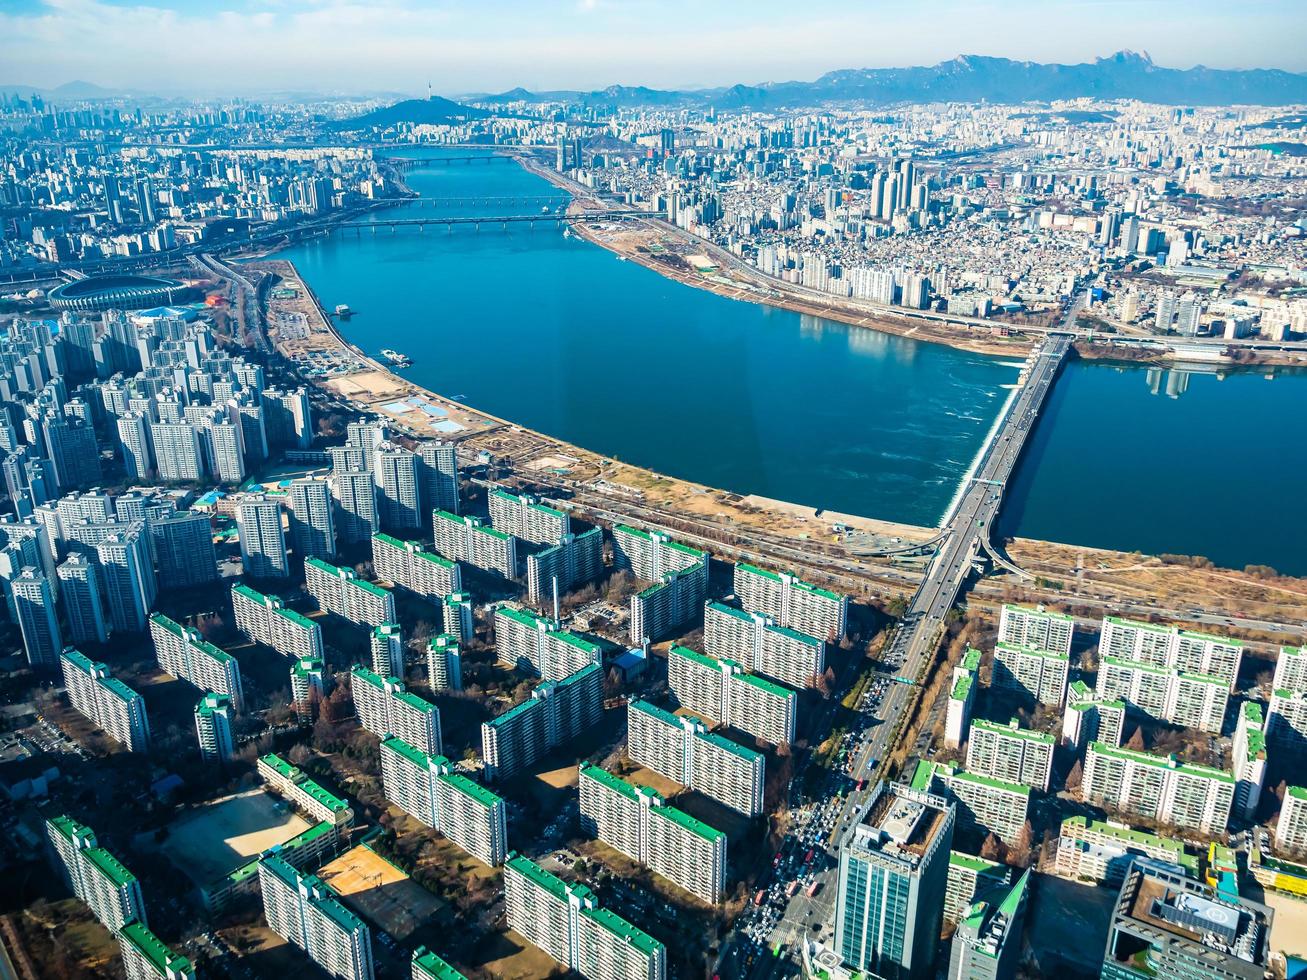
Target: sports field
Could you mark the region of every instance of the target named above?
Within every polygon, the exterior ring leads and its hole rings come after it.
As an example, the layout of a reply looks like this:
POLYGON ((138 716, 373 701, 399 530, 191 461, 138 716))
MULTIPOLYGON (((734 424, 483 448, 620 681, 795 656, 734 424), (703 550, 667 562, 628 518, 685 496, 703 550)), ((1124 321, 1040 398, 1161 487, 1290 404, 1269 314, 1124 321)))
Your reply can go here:
POLYGON ((410 879, 408 875, 364 845, 358 845, 317 870, 317 876, 337 891, 346 905, 400 942, 432 920, 443 910, 444 904, 433 894, 410 879))
POLYGON ((198 885, 206 885, 274 845, 283 843, 308 828, 310 824, 290 810, 285 803, 259 789, 254 789, 215 801, 188 813, 171 825, 169 838, 161 845, 161 849, 174 865, 185 873, 198 885))

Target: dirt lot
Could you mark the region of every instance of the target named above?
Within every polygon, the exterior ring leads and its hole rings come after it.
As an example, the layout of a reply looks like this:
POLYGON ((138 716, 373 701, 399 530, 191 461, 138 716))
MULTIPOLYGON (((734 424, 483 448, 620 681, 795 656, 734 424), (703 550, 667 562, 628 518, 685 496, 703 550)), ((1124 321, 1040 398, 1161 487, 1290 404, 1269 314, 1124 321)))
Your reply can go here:
POLYGON ((472 959, 464 958, 462 963, 478 975, 493 977, 499 980, 534 980, 538 978, 563 975, 564 969, 546 954, 512 931, 506 931, 488 936, 478 944, 472 959))
POLYGON ((401 942, 414 932, 433 920, 444 910, 445 905, 431 893, 414 882, 398 868, 364 845, 358 845, 317 870, 317 876, 340 893, 343 902, 364 918, 401 942))
POLYGON ((160 848, 176 868, 183 871, 198 885, 205 885, 272 846, 282 843, 307 829, 310 824, 260 788, 215 801, 185 815, 172 825, 170 835, 160 848))

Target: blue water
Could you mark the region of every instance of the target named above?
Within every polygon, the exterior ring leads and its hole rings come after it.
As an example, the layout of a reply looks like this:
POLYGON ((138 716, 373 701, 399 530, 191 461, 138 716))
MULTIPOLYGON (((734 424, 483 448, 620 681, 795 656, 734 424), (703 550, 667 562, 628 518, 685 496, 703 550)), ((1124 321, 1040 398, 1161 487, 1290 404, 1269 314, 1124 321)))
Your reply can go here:
MULTIPOLYGON (((409 354, 416 363, 404 374, 415 382, 500 417, 656 471, 744 494, 753 493, 821 508, 925 525, 938 522, 1019 372, 1011 363, 717 296, 676 283, 577 238, 567 238, 552 223, 522 226, 343 233, 284 251, 329 309, 343 302, 359 313, 342 326, 350 340, 373 353, 386 346, 409 354)), ((555 194, 550 184, 511 163, 434 166, 410 172, 405 179, 423 196, 442 200, 555 194)), ((442 213, 503 213, 504 203, 441 207, 442 213)), ((510 213, 538 213, 519 204, 510 213)))

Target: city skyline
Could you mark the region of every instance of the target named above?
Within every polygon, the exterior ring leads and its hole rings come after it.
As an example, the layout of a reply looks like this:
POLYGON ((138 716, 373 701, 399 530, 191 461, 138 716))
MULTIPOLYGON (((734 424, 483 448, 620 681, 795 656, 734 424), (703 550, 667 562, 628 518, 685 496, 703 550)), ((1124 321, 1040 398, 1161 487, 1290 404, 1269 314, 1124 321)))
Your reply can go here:
POLYGON ((290 0, 271 6, 235 0, 216 10, 192 1, 131 4, 107 0, 19 0, 0 15, 0 58, 8 66, 0 88, 52 88, 79 81, 110 89, 166 94, 227 93, 419 93, 431 86, 446 95, 526 89, 598 89, 615 84, 688 89, 809 79, 841 69, 934 65, 967 54, 1066 64, 1086 63, 1122 50, 1147 51, 1160 66, 1307 70, 1301 10, 1289 0, 1267 0, 1241 5, 1237 16, 1218 2, 1071 0, 1049 5, 1025 1, 977 4, 938 0, 908 8, 877 2, 851 14, 828 0, 795 8, 770 1, 742 10, 732 5, 702 9, 675 0, 563 0, 545 5, 510 1, 492 21, 461 0, 432 8, 399 0, 290 0), (219 49, 213 41, 239 37, 240 43, 219 49))

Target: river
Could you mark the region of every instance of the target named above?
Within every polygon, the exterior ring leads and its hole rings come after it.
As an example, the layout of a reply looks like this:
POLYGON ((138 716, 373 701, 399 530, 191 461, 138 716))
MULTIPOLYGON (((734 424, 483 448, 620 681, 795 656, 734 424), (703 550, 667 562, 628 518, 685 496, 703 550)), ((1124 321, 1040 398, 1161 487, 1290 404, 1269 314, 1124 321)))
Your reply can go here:
MULTIPOLYGON (((546 224, 339 234, 284 250, 328 308, 343 302, 358 313, 341 327, 350 340, 372 353, 389 346, 412 356, 411 380, 488 412, 624 461, 713 487, 921 526, 939 523, 1017 377, 1020 364, 726 298, 678 284, 546 224)), ((1182 399, 1150 394, 1144 371, 1073 363, 1058 383, 1017 474, 1002 522, 1005 533, 1125 550, 1203 554, 1222 564, 1266 563, 1290 572, 1307 572, 1307 530, 1250 514, 1289 514, 1307 481, 1307 453, 1287 451, 1284 423, 1303 414, 1307 377, 1195 376, 1182 399)), ((405 177, 423 197, 466 203, 441 205, 442 214, 534 213, 547 203, 519 199, 560 193, 511 162, 422 166, 405 177)))

